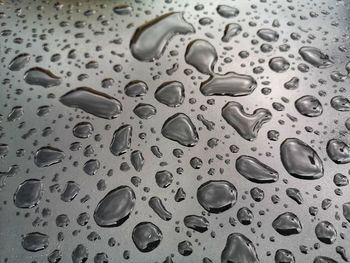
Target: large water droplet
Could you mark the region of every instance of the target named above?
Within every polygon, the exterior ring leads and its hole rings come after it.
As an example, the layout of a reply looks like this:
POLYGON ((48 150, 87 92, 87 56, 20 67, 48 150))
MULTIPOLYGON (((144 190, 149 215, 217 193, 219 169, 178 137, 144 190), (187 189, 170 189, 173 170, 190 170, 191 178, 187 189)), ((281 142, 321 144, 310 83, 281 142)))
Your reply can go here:
POLYGON ((299 113, 305 116, 310 117, 317 117, 321 115, 323 111, 323 108, 320 102, 316 97, 310 95, 306 95, 300 98, 295 101, 295 106, 299 113))
POLYGON ((129 149, 131 144, 132 130, 132 126, 130 125, 124 125, 120 127, 114 132, 112 140, 110 146, 110 151, 116 156, 122 155, 123 154, 129 149))
POLYGON ((337 139, 332 139, 328 141, 327 146, 327 153, 330 159, 336 163, 339 164, 346 164, 350 162, 350 147, 346 143, 341 140, 337 139))
POLYGON ((323 164, 320 158, 316 152, 308 145, 302 141, 296 138, 288 138, 281 144, 280 149, 281 160, 284 166, 288 173, 300 179, 309 179, 307 180, 317 179, 323 176, 324 171, 323 164))
POLYGON ((332 244, 335 242, 337 235, 337 233, 334 227, 330 222, 326 221, 322 221, 317 224, 315 229, 315 233, 318 239, 322 242, 328 244, 332 244))
POLYGON ((183 34, 194 33, 195 31, 194 27, 183 18, 183 13, 179 12, 173 12, 161 16, 152 20, 141 26, 137 28, 131 40, 130 45, 130 49, 133 56, 137 59, 143 61, 152 61, 161 57, 167 45, 171 38, 177 34, 183 34))
POLYGON ((122 111, 122 105, 118 100, 113 97, 101 92, 99 92, 87 87, 81 87, 68 92, 60 97, 60 102, 69 107, 78 108, 86 112, 101 118, 108 119, 112 119, 117 117, 122 111))
POLYGON ((177 113, 166 120, 162 128, 161 132, 163 136, 171 140, 175 141, 184 146, 191 147, 196 145, 199 139, 198 134, 196 128, 189 117, 183 113, 177 113))
POLYGON ((239 74, 234 72, 229 72, 223 75, 217 74, 211 75, 207 81, 201 83, 200 91, 201 91, 203 95, 208 96, 218 95, 238 97, 236 96, 245 96, 251 94, 255 89, 257 85, 256 81, 252 76, 248 75, 239 74))
POLYGON ((31 55, 27 53, 22 53, 18 55, 9 63, 9 64, 8 68, 13 71, 18 71, 25 67, 28 62, 30 61, 31 55))
POLYGON ((43 194, 43 184, 41 180, 35 179, 28 179, 20 184, 17 189, 14 195, 14 202, 17 208, 32 208, 38 205, 43 194))
POLYGON ((320 68, 327 68, 333 65, 335 63, 331 60, 330 59, 328 55, 327 55, 317 48, 313 47, 303 47, 299 49, 299 53, 304 60, 309 63, 315 67, 320 68))
POLYGON ((50 146, 46 146, 41 148, 37 150, 34 156, 34 163, 39 167, 47 167, 61 162, 65 158, 65 154, 59 149, 50 146))
POLYGON ((32 68, 25 72, 24 78, 25 82, 31 85, 36 85, 41 86, 45 88, 47 88, 60 85, 62 81, 63 80, 59 77, 55 75, 50 71, 46 69, 35 67, 36 68, 32 68))
POLYGON ((22 245, 24 249, 28 251, 35 252, 43 250, 47 248, 49 244, 49 237, 45 234, 38 232, 33 232, 25 235, 22 240, 22 245))
POLYGON ((272 225, 275 230, 282 235, 287 236, 291 235, 298 234, 302 231, 302 226, 298 217, 293 213, 289 212, 285 212, 277 217, 273 222, 272 225))
POLYGON ((237 199, 237 191, 234 185, 228 181, 220 180, 212 180, 203 184, 198 188, 197 193, 197 199, 201 206, 209 212, 214 213, 222 213, 230 208, 236 203, 237 199))
POLYGON ((244 235, 240 233, 233 233, 228 236, 225 247, 221 254, 221 263, 230 263, 234 262, 241 263, 258 263, 260 262, 254 245, 252 241, 250 240, 244 235))
POLYGON ((279 176, 278 172, 274 170, 270 167, 261 162, 255 158, 250 156, 242 155, 236 161, 236 167, 237 171, 247 179, 250 181, 257 183, 272 183, 277 181, 279 177, 279 176))
POLYGON ((150 222, 141 222, 134 227, 132 234, 132 238, 135 245, 141 252, 149 252, 157 248, 161 241, 163 236, 161 230, 154 224, 150 222))
POLYGON ((172 81, 170 82, 166 82, 159 86, 156 91, 155 94, 155 98, 160 102, 170 107, 176 107, 180 106, 183 102, 185 98, 185 92, 184 85, 180 82, 176 81, 172 81))
POLYGON ((98 204, 94 212, 94 218, 97 224, 102 227, 112 227, 119 226, 125 222, 129 217, 135 205, 136 199, 134 191, 128 186, 120 186, 109 192, 98 204))

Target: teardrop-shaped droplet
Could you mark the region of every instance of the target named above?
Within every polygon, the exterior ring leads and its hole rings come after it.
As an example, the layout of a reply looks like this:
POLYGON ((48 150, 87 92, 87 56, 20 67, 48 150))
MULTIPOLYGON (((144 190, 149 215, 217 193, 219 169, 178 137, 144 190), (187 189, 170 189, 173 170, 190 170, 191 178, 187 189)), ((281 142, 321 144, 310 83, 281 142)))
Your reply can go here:
POLYGON ((178 34, 183 34, 194 33, 195 31, 194 27, 183 18, 183 13, 179 12, 172 12, 163 15, 150 21, 143 25, 137 28, 131 40, 130 45, 130 49, 133 56, 137 59, 141 61, 152 61, 161 57, 168 43, 172 37, 178 34))
POLYGON ((236 161, 236 167, 237 171, 247 179, 250 181, 257 183, 272 183, 277 181, 279 177, 279 176, 278 172, 274 170, 270 167, 261 162, 255 158, 250 156, 242 155, 236 161))
POLYGON ((122 104, 116 99, 104 93, 96 91, 90 88, 86 87, 81 87, 68 92, 60 97, 60 102, 69 107, 78 108, 97 117, 108 119, 112 119, 117 117, 122 111, 122 104))
POLYGON ((27 53, 22 53, 18 55, 17 55, 9 64, 8 68, 12 71, 18 71, 25 67, 31 59, 31 55, 27 53))
POLYGON ((231 23, 226 25, 223 37, 222 36, 222 41, 225 42, 229 42, 231 39, 232 38, 240 34, 242 30, 242 26, 236 23, 231 23))
POLYGON ((50 71, 49 70, 38 67, 34 67, 25 72, 24 78, 25 82, 31 85, 36 85, 41 86, 45 88, 47 88, 60 85, 62 81, 63 80, 59 77, 55 75, 50 71))
POLYGON ((130 125, 124 125, 120 127, 114 132, 112 140, 110 146, 110 150, 115 156, 119 156, 123 154, 129 149, 131 144, 132 130, 132 126, 130 125))
POLYGON ((282 235, 287 236, 291 235, 298 234, 302 231, 302 226, 300 221, 298 217, 293 213, 289 212, 285 212, 277 217, 273 222, 272 225, 275 230, 282 235))
POLYGON ((183 113, 177 113, 166 120, 162 128, 161 132, 164 137, 171 140, 175 141, 184 146, 191 147, 196 145, 199 139, 198 134, 196 128, 189 117, 183 113))
POLYGON ((321 221, 316 225, 315 232, 317 238, 322 242, 326 244, 333 244, 335 241, 337 237, 337 233, 334 227, 330 222, 326 221, 321 221))
POLYGON ((300 179, 306 179, 310 180, 314 179, 318 179, 322 177, 324 173, 324 170, 322 161, 316 152, 308 145, 302 141, 296 138, 288 138, 281 144, 280 148, 280 152, 281 160, 284 166, 288 173, 300 179))
POLYGON ((231 263, 235 262, 240 263, 258 263, 260 262, 254 245, 252 241, 250 240, 244 235, 240 233, 233 233, 228 236, 225 247, 221 254, 221 263, 231 263))
POLYGON ((160 102, 170 107, 176 107, 180 106, 183 102, 185 98, 185 91, 184 87, 182 83, 177 81, 173 81, 169 82, 166 82, 159 86, 156 91, 155 94, 155 98, 160 102))

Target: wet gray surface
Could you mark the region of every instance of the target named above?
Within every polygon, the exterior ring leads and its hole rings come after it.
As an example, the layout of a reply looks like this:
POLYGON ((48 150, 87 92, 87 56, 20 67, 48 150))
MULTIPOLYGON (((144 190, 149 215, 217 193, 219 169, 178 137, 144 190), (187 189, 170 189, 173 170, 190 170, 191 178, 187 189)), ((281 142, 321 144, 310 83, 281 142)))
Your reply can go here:
POLYGON ((350 1, 227 1, 4 1, 0 1, 0 118, 0 262, 59 262, 106 262, 176 262, 281 262, 345 262, 350 259, 350 191, 348 183, 350 155, 349 87, 350 59, 349 27, 350 1))

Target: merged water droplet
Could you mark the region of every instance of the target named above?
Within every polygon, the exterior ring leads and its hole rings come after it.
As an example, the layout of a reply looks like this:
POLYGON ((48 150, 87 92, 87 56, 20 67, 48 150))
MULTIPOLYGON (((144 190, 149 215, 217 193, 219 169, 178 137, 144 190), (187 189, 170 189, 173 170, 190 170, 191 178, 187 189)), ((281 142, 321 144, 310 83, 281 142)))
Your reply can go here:
POLYGON ((218 95, 227 96, 231 96, 235 97, 240 96, 245 96, 251 94, 255 89, 257 85, 256 81, 252 76, 248 75, 240 74, 233 72, 229 72, 223 75, 217 74, 211 75, 209 79, 201 83, 200 91, 201 91, 203 95, 208 96, 218 95))
POLYGON ((260 262, 253 242, 244 235, 240 233, 231 233, 228 237, 224 248, 221 254, 221 263, 241 262, 248 263, 258 263, 260 262))
POLYGON ((199 139, 198 134, 196 128, 189 117, 183 113, 177 113, 167 119, 163 125, 161 132, 164 137, 171 140, 175 141, 184 146, 191 147, 196 145, 199 139))
POLYGON ((36 206, 37 206, 41 199, 43 194, 43 183, 41 180, 35 179, 28 179, 20 184, 16 190, 14 196, 14 204, 19 208, 32 208, 36 206))
POLYGON ((94 212, 94 219, 97 225, 104 227, 114 227, 119 226, 125 222, 129 217, 135 205, 136 199, 134 191, 128 186, 120 186, 109 192, 98 204, 94 212))
POLYGON ((60 102, 69 107, 78 108, 97 117, 108 119, 112 119, 117 117, 122 111, 122 105, 119 100, 105 93, 99 92, 87 87, 81 87, 68 92, 60 97, 60 102))
POLYGON ((60 85, 62 81, 63 80, 59 77, 55 75, 50 71, 49 70, 38 67, 34 67, 25 72, 24 77, 25 82, 31 85, 35 85, 42 86, 42 87, 47 88, 60 85))
POLYGON ((308 145, 302 141, 296 138, 288 138, 281 144, 280 148, 280 152, 281 160, 284 166, 288 173, 297 178, 310 180, 314 179, 318 179, 322 177, 324 173, 324 170, 322 161, 316 152, 308 145))
POLYGON ((255 158, 250 156, 243 155, 236 159, 236 167, 237 171, 247 179, 250 181, 257 183, 272 183, 277 181, 279 177, 279 176, 278 172, 261 162, 255 158))
POLYGON ((231 101, 226 104, 222 109, 222 116, 230 126, 232 126, 239 134, 243 138, 249 141, 253 141, 257 136, 259 131, 263 124, 267 123, 273 117, 269 110, 261 108, 257 109, 251 114, 246 113, 242 105, 237 102, 231 101))
POLYGON ((189 43, 186 50, 185 58, 186 62, 194 67, 200 72, 204 74, 212 74, 213 70, 218 58, 216 50, 213 45, 208 42, 208 41, 200 39, 198 39, 189 43))
POLYGON ((212 180, 203 184, 198 188, 197 193, 197 199, 199 203, 203 208, 209 212, 214 213, 221 213, 229 209, 236 203, 237 199, 237 191, 234 185, 228 181, 222 180, 212 180))
POLYGON ((132 232, 132 238, 135 245, 141 252, 149 252, 157 248, 161 241, 163 236, 161 231, 158 226, 150 222, 141 222, 135 226, 132 232))
POLYGON ((165 48, 172 37, 178 34, 183 34, 194 33, 195 31, 194 27, 183 18, 183 13, 179 12, 172 12, 163 15, 150 21, 143 25, 137 28, 131 40, 130 45, 130 50, 133 56, 137 59, 141 61, 152 61, 161 57, 161 56, 165 50, 165 48))

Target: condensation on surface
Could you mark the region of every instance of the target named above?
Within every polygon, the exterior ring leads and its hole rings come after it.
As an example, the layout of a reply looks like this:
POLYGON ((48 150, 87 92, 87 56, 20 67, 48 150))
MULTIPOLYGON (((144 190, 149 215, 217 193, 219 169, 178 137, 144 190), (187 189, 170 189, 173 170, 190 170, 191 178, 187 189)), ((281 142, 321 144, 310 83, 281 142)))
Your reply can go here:
POLYGON ((210 262, 235 263, 295 262, 300 263, 348 262, 350 258, 350 190, 349 186, 350 156, 349 30, 350 2, 346 0, 326 1, 289 0, 285 1, 256 0, 184 1, 167 0, 157 1, 91 1, 62 0, 54 1, 0 1, 0 216, 0 262, 79 262, 186 263, 210 262))

